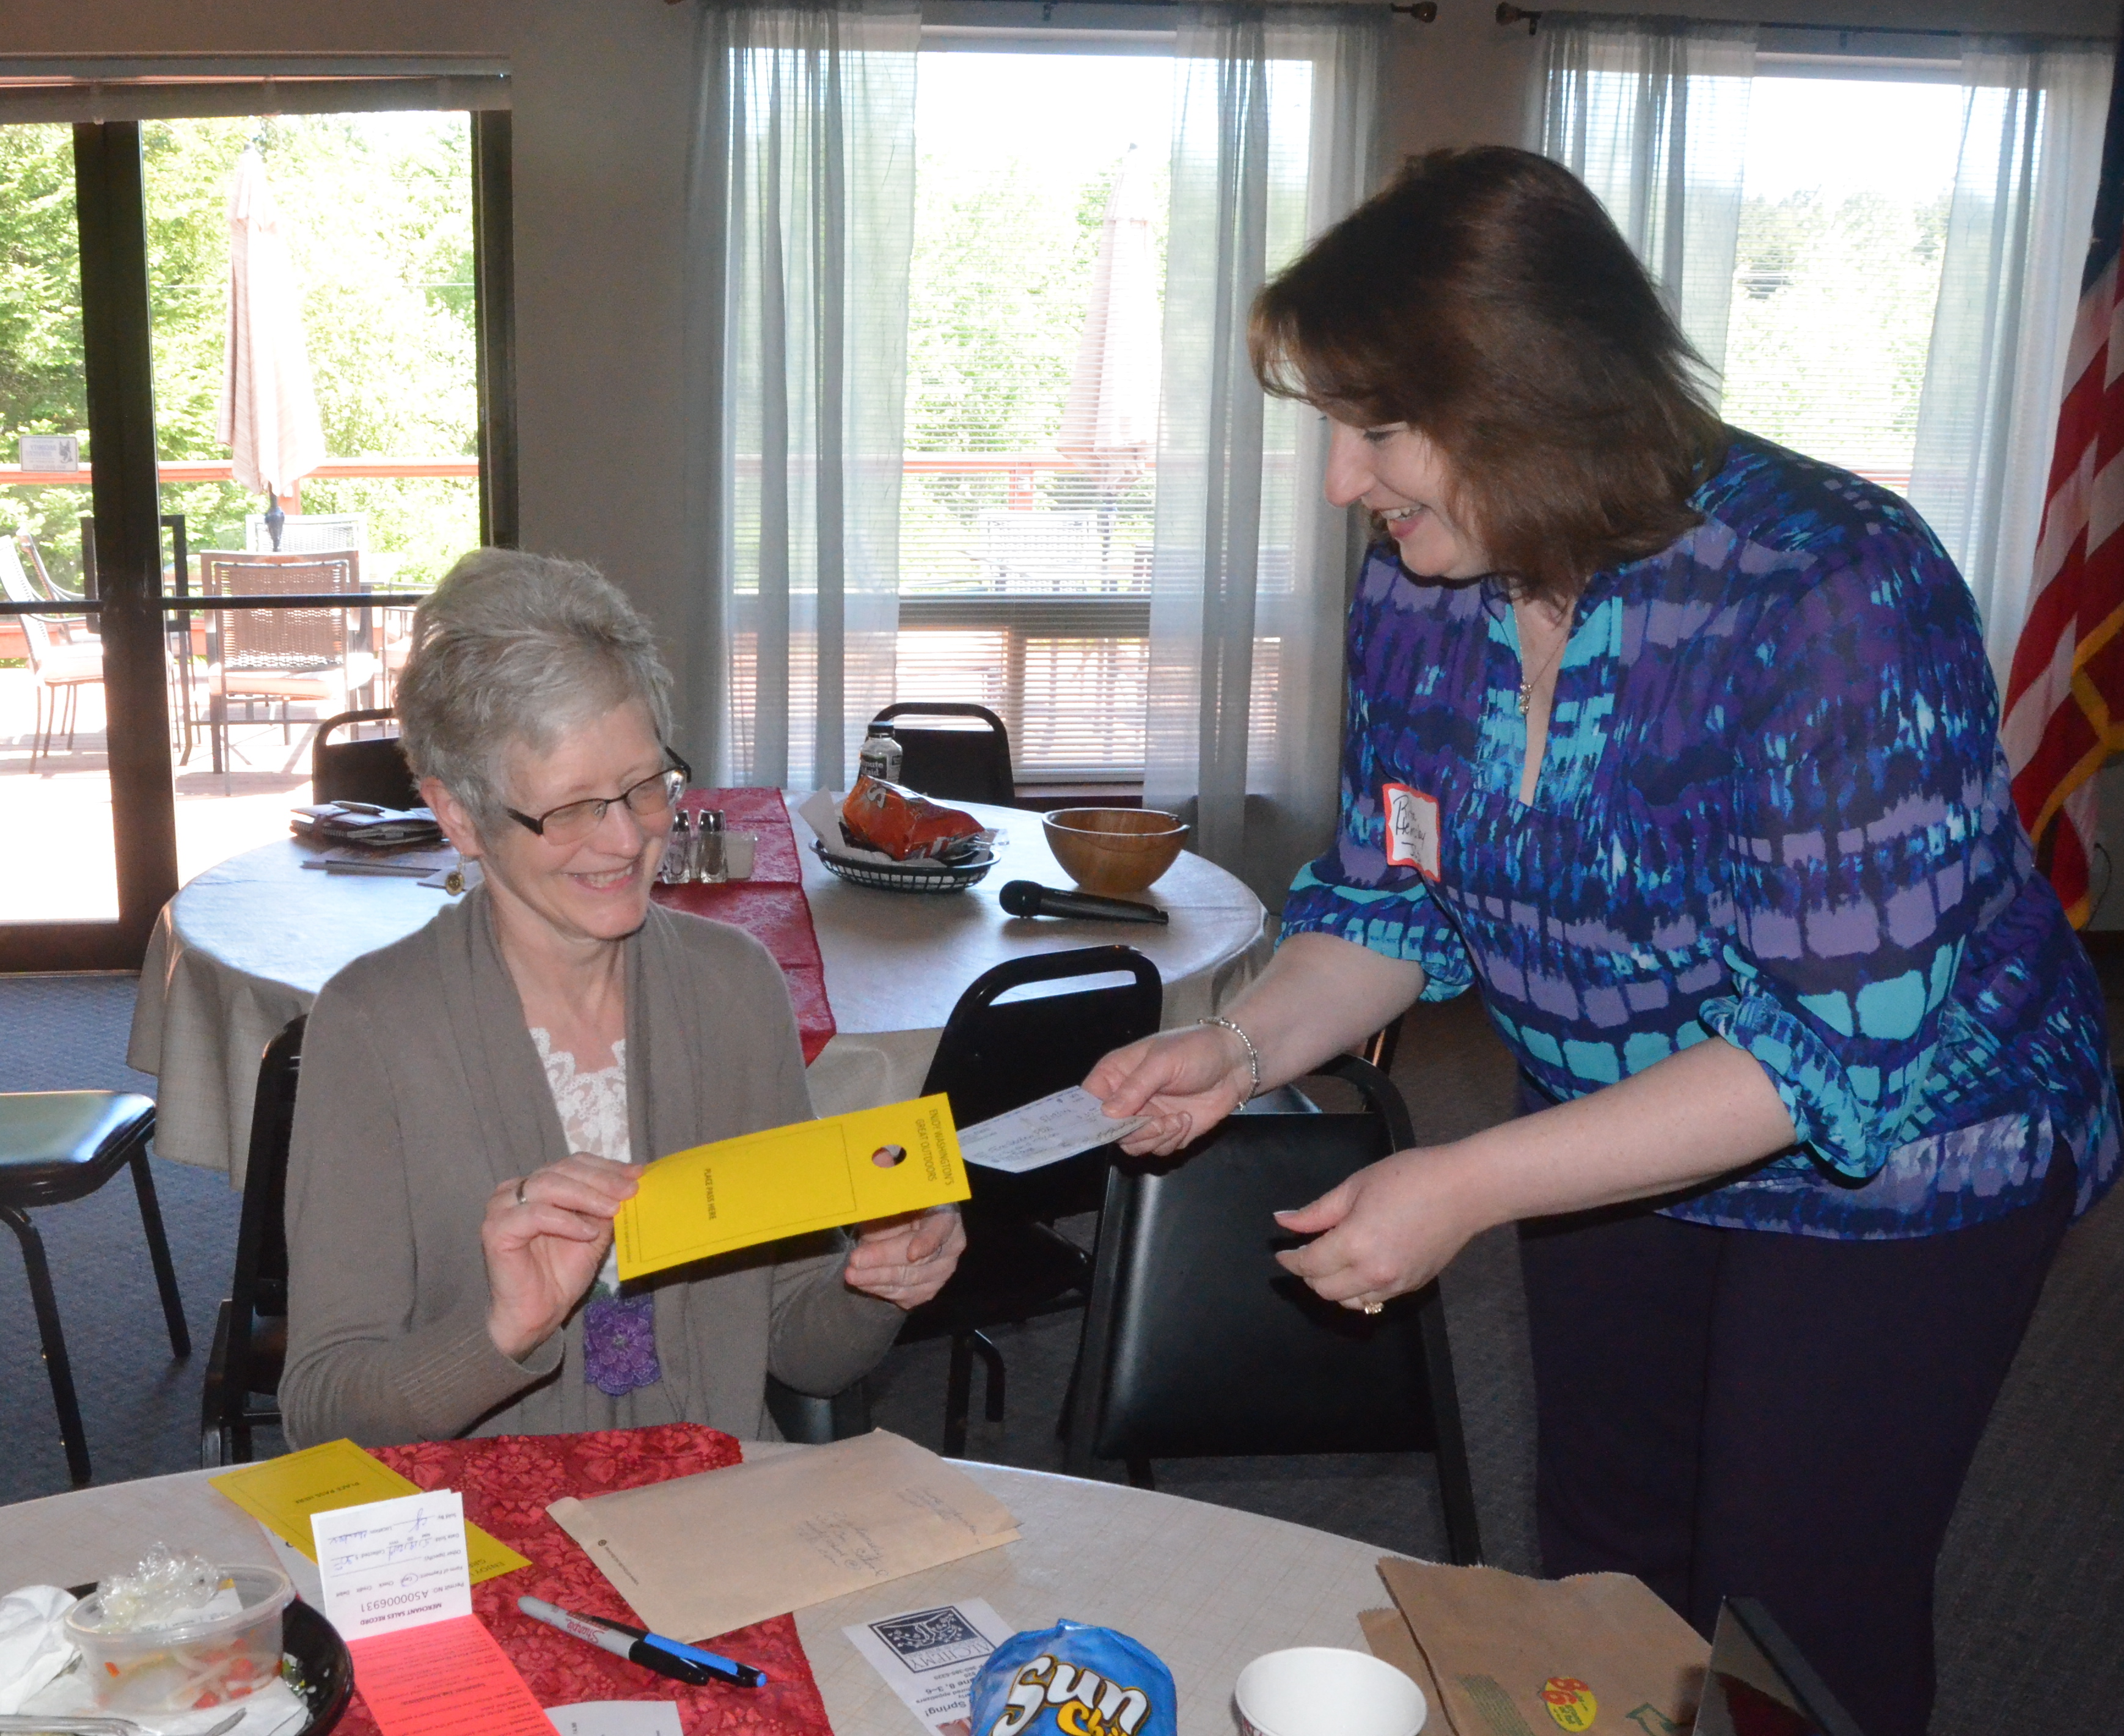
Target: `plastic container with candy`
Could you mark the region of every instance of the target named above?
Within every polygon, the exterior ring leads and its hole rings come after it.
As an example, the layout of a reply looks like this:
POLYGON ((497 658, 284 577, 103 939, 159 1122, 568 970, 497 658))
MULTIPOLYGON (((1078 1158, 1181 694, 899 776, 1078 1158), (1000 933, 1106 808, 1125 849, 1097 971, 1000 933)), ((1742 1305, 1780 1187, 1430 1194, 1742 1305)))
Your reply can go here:
POLYGON ((1134 1639, 1110 1630, 1063 1620, 1050 1629, 1017 1633, 991 1653, 970 1688, 971 1736, 1177 1736, 1177 1697, 1171 1672, 1157 1656, 1134 1639))
POLYGON ((83 1667, 101 1710, 129 1713, 166 1713, 210 1709, 247 1698, 278 1677, 282 1658, 282 1613, 294 1595, 288 1578, 275 1568, 247 1565, 214 1569, 195 1557, 172 1557, 165 1552, 144 1561, 129 1575, 114 1576, 67 1612, 66 1637, 83 1652, 83 1667))

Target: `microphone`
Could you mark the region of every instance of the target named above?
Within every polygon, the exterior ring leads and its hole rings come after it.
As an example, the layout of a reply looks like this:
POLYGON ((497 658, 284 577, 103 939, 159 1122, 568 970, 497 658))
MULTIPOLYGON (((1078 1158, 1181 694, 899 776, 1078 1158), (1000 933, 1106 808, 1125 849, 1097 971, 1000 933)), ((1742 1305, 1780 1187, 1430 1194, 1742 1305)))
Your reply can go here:
POLYGON ((1009 915, 1023 917, 1047 916, 1078 920, 1134 922, 1166 925, 1170 920, 1166 910, 1141 903, 1050 888, 1026 879, 1006 882, 999 893, 999 903, 1009 915))

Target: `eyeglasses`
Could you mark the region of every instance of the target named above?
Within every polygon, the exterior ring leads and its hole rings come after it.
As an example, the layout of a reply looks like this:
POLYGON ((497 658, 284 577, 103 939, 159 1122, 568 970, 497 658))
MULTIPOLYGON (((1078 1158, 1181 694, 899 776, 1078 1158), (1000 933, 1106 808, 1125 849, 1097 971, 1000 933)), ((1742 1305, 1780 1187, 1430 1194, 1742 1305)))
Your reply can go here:
POLYGON ((691 769, 680 756, 665 750, 672 764, 663 770, 637 783, 613 797, 586 799, 564 804, 534 818, 513 808, 504 808, 507 816, 540 837, 558 844, 580 842, 597 830, 611 806, 623 804, 640 818, 652 819, 669 812, 679 802, 692 778, 691 769))

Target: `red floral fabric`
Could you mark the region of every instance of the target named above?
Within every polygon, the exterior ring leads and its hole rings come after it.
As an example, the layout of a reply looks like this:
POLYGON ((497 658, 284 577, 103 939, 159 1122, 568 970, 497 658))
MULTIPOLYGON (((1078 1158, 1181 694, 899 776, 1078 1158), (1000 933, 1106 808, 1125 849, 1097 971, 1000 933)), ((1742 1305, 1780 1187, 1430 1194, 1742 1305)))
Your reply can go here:
POLYGON ((656 885, 651 895, 661 904, 743 928, 763 943, 782 969, 794 1007, 806 1066, 815 1060, 837 1029, 826 992, 823 962, 801 879, 801 857, 787 812, 779 791, 769 788, 740 788, 690 792, 681 804, 689 812, 718 807, 725 812, 726 830, 757 834, 754 873, 750 880, 718 884, 656 885))
MULTIPOLYGON (((564 1495, 589 1497, 739 1464, 742 1452, 735 1438, 700 1425, 682 1423, 557 1436, 510 1436, 380 1447, 375 1456, 422 1489, 461 1491, 466 1517, 529 1559, 532 1565, 474 1587, 472 1607, 520 1671, 542 1707, 600 1700, 675 1701, 685 1736, 750 1732, 752 1736, 830 1736, 830 1727, 792 1616, 779 1616, 712 1640, 710 1649, 766 1671, 769 1685, 753 1690, 716 1685, 696 1688, 655 1674, 525 1617, 515 1607, 519 1597, 533 1596, 576 1612, 633 1622, 636 1617, 600 1570, 545 1514, 546 1505, 564 1495)), ((358 1691, 338 1729, 347 1736, 375 1736, 377 1728, 358 1691)))

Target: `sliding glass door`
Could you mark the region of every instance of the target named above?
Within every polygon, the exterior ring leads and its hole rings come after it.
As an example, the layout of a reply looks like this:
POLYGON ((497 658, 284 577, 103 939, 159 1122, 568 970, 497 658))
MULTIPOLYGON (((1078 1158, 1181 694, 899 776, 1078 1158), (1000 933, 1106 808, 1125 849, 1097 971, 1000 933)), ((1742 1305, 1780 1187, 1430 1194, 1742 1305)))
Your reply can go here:
POLYGON ((0 246, 10 253, 0 303, 17 365, 0 373, 1 436, 29 435, 0 469, 0 971, 136 967, 157 914, 182 880, 244 849, 285 836, 287 808, 307 800, 309 743, 333 713, 387 708, 411 605, 457 552, 515 537, 514 444, 509 393, 507 111, 406 111, 0 126, 0 246))

